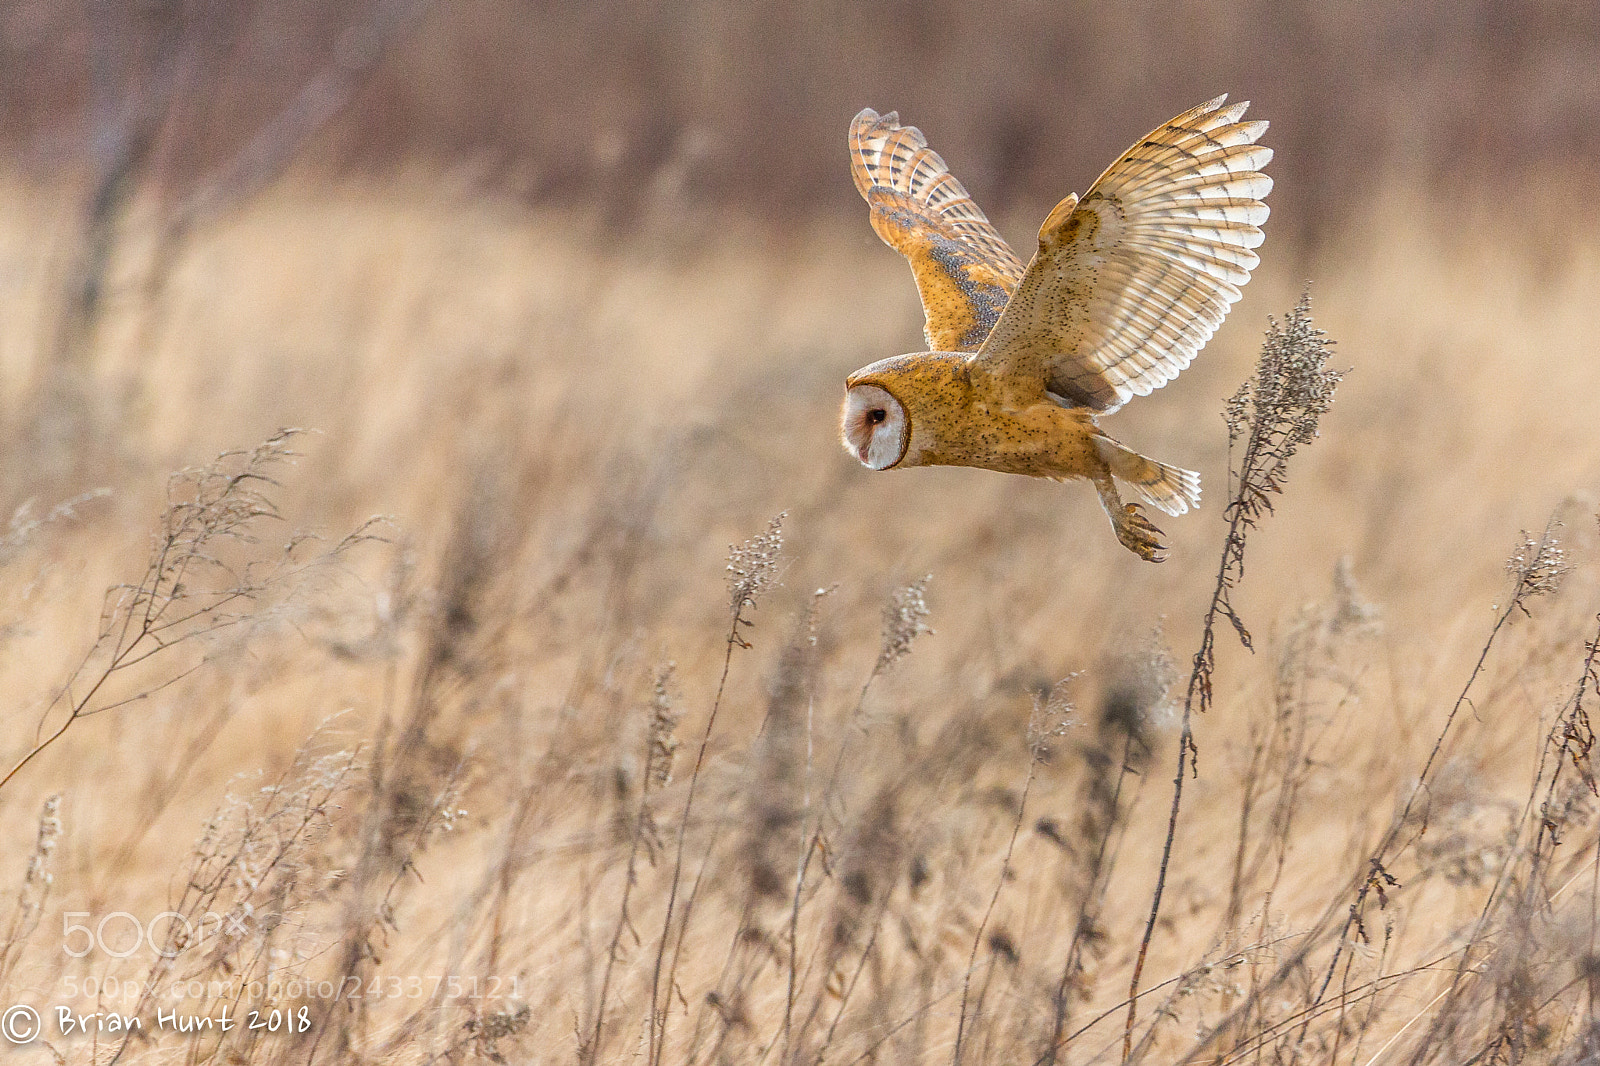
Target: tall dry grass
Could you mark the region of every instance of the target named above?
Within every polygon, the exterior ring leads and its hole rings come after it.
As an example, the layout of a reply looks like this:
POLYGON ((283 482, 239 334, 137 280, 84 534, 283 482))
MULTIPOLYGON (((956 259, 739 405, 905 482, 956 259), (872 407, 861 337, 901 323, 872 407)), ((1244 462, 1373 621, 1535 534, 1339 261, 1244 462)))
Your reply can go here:
POLYGON ((918 312, 903 268, 864 226, 645 225, 627 242, 578 214, 537 213, 423 173, 382 185, 283 186, 192 235, 156 287, 136 210, 119 245, 86 371, 95 462, 44 469, 14 442, 56 416, 38 385, 76 234, 55 195, 13 179, 0 195, 0 347, 12 523, 0 559, 0 683, 6 732, 0 856, 0 1002, 139 1014, 145 1029, 47 1035, 19 1055, 72 1061, 1073 1062, 1583 1062, 1594 1050, 1596 511, 1594 315, 1600 242, 1581 227, 1518 241, 1396 188, 1310 261, 1268 260, 1226 328, 1183 379, 1114 419, 1118 436, 1204 472, 1208 506, 1171 526, 1172 560, 1153 568, 1120 549, 1087 491, 960 469, 868 475, 832 441, 841 375, 917 342, 918 312), (1292 307, 1305 273, 1344 382, 1231 570, 1228 398, 1255 369, 1267 318, 1292 307), (154 1031, 158 1010, 219 1016, 279 1010, 277 1030, 154 1031), (1207 612, 1220 567, 1254 653, 1207 612), (1191 669, 1206 696, 1184 713, 1191 669))

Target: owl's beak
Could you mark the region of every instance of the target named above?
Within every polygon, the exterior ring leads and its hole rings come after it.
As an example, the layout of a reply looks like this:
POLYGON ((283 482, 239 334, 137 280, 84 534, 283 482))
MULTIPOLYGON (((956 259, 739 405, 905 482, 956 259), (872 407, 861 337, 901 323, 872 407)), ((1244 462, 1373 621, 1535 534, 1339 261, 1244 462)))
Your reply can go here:
POLYGON ((870 465, 869 458, 870 438, 868 443, 864 444, 857 450, 858 458, 863 465, 870 465))

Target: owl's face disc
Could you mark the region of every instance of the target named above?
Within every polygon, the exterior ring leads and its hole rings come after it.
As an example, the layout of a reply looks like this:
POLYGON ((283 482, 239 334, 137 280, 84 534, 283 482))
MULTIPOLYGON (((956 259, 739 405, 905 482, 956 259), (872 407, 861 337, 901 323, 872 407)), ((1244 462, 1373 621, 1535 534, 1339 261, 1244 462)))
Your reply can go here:
POLYGON ((841 414, 841 436, 843 445, 864 465, 875 470, 883 470, 894 466, 904 458, 910 438, 910 424, 903 405, 888 391, 876 385, 862 384, 850 388, 847 392, 841 414))

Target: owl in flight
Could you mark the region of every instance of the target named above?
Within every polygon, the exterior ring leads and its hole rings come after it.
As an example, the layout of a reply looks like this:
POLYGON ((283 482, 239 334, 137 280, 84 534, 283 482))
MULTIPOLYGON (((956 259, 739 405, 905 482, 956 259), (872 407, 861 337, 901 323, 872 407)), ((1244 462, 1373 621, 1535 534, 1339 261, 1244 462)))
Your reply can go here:
POLYGON ((1174 516, 1200 504, 1199 474, 1153 461, 1102 432, 1096 418, 1175 379, 1216 331, 1256 265, 1272 180, 1261 172, 1273 153, 1256 143, 1268 124, 1240 121, 1249 104, 1224 105, 1224 95, 1185 112, 1144 137, 1101 174, 1081 199, 1070 194, 1052 209, 1039 231, 1037 251, 1026 269, 917 128, 899 126, 896 113, 859 112, 849 129, 852 172, 877 234, 910 262, 925 313, 926 351, 878 361, 848 376, 842 414, 842 443, 861 463, 874 470, 925 465, 962 465, 1060 480, 1091 479, 1121 543, 1147 561, 1161 562, 1167 549, 1137 503, 1122 504, 1119 479, 1138 499, 1174 516))

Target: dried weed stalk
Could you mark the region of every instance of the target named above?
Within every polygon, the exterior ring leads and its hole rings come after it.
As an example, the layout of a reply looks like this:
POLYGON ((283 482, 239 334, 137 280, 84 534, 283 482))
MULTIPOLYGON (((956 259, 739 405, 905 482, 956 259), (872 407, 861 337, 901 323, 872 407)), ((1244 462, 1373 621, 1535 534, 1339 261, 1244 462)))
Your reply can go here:
POLYGON ((1314 1002, 1321 1003, 1351 934, 1367 941, 1366 914, 1369 902, 1374 896, 1382 907, 1388 903, 1387 889, 1399 887, 1399 881, 1388 871, 1396 856, 1417 841, 1427 831, 1429 815, 1427 797, 1431 795, 1437 763, 1461 710, 1470 704, 1470 696, 1501 633, 1517 614, 1528 615, 1527 602, 1535 597, 1554 594, 1570 568, 1556 533, 1560 524, 1553 516, 1537 540, 1524 531, 1505 566, 1513 584, 1507 602, 1501 607, 1469 675, 1447 716, 1401 811, 1371 853, 1329 967, 1314 1002))
POLYGON ((787 512, 781 512, 770 521, 765 531, 736 546, 730 546, 727 570, 730 595, 731 622, 725 642, 725 657, 718 685, 690 776, 675 846, 674 862, 651 981, 647 1066, 659 1066, 664 1049, 675 971, 688 921, 677 921, 677 935, 670 968, 667 964, 668 943, 672 939, 688 833, 695 796, 730 671, 733 649, 751 647, 741 634, 741 627, 754 626, 744 612, 755 607, 759 597, 778 584, 783 543, 782 524, 787 512))
MULTIPOLYGON (((1585 647, 1575 687, 1545 737, 1535 779, 1510 844, 1501 851, 1494 886, 1467 936, 1446 991, 1436 1001, 1426 1034, 1419 1040, 1412 1063, 1463 1058, 1490 1063, 1522 1061, 1549 1040, 1548 1013, 1573 1013, 1560 997, 1573 985, 1558 977, 1554 994, 1550 989, 1552 972, 1567 969, 1580 975, 1593 968, 1600 931, 1591 905, 1583 930, 1563 930, 1554 903, 1578 876, 1578 864, 1590 847, 1581 845, 1566 869, 1557 872, 1558 848, 1577 832, 1589 836, 1600 792, 1590 759, 1597 739, 1585 703, 1600 686, 1600 625, 1585 647)), ((1549 526, 1538 541, 1526 534, 1507 567, 1516 583, 1512 606, 1519 609, 1527 597, 1555 592, 1567 567, 1549 526)), ((1596 1010, 1590 988, 1589 1024, 1592 1029, 1596 1010)))
MULTIPOLYGON (((168 907, 169 922, 134 1013, 145 1014, 157 998, 171 995, 168 989, 203 990, 204 995, 189 1000, 190 1009, 206 1014, 210 1005, 226 1006, 236 1018, 257 1005, 270 978, 277 985, 289 976, 303 976, 306 962, 316 957, 322 946, 305 928, 308 908, 341 878, 324 847, 359 767, 359 752, 342 748, 320 752, 326 733, 320 730, 302 745, 289 767, 275 780, 246 792, 229 795, 202 828, 177 898, 168 907)), ((240 1061, 249 1061, 248 1046, 258 1036, 240 1028, 228 1037, 240 1061)), ((124 1055, 136 1033, 129 1033, 111 1062, 124 1055)))
POLYGON ((1327 368, 1332 343, 1311 321, 1309 295, 1304 294, 1282 324, 1271 321, 1255 372, 1226 403, 1224 415, 1231 447, 1244 441, 1237 467, 1230 463, 1231 494, 1225 513, 1229 523, 1213 594, 1205 615, 1201 645, 1195 656, 1184 702, 1177 763, 1168 827, 1150 910, 1131 977, 1123 1045, 1125 1059, 1131 1056, 1140 982, 1147 953, 1156 926, 1175 839, 1185 776, 1196 772, 1198 751, 1193 740, 1192 717, 1211 707, 1216 623, 1226 619, 1247 649, 1253 647, 1250 635, 1232 604, 1231 594, 1243 578, 1247 534, 1273 511, 1273 497, 1282 493, 1287 482, 1289 461, 1298 450, 1316 438, 1321 417, 1329 410, 1343 373, 1327 368))
MULTIPOLYGON (((977 967, 977 958, 1004 886, 1012 876, 1010 868, 1017 838, 1026 816, 1027 804, 1039 765, 1047 756, 1051 740, 1062 735, 1072 726, 1073 708, 1063 693, 1065 683, 1057 683, 1047 698, 1036 697, 1028 725, 1028 766, 1000 869, 983 915, 978 924, 963 976, 955 1040, 952 1055, 952 1066, 961 1066, 964 1035, 969 1017, 968 1004, 972 976, 977 967)), ((998 931, 990 941, 993 956, 1015 961, 1016 950, 1009 937, 998 931)), ((971 1020, 976 1023, 982 1013, 982 996, 971 1020)))
POLYGON ((650 802, 652 790, 669 784, 678 741, 674 734, 680 715, 674 706, 669 687, 675 664, 668 662, 656 670, 645 745, 644 771, 641 776, 639 803, 629 839, 629 852, 625 867, 625 877, 615 928, 608 949, 595 1009, 594 1026, 578 1050, 580 1063, 596 1063, 603 1047, 604 1022, 612 975, 625 932, 638 941, 629 913, 629 904, 637 879, 638 861, 642 852, 652 860, 660 844, 650 802))
POLYGON ((29 938, 36 928, 53 884, 52 857, 61 836, 62 826, 59 814, 61 795, 53 794, 44 801, 36 830, 35 844, 16 897, 11 919, 0 947, 0 989, 5 989, 9 977, 29 938))
MULTIPOLYGON (((751 752, 735 807, 738 820, 728 881, 738 888, 739 904, 721 976, 713 993, 717 1027, 711 1057, 719 1062, 737 1056, 736 1044, 757 1029, 749 1002, 749 989, 771 965, 786 971, 780 1062, 790 1060, 799 965, 797 946, 800 893, 797 888, 806 836, 810 797, 812 707, 814 703, 817 607, 826 590, 820 590, 794 621, 792 631, 768 679, 766 713, 751 752)), ((693 907, 696 894, 691 891, 688 906, 693 907)))
POLYGON ((1110 680, 1100 699, 1093 735, 1079 745, 1077 754, 1087 773, 1070 823, 1042 817, 1035 825, 1036 832, 1063 850, 1076 866, 1068 913, 1074 915, 1066 957, 1051 1000, 1051 1036, 1035 1060, 1037 1066, 1051 1066, 1069 1037, 1074 1003, 1087 999, 1090 991, 1089 959, 1108 939, 1101 917, 1114 864, 1114 842, 1127 828, 1123 795, 1129 774, 1142 776, 1150 754, 1150 732, 1154 716, 1166 712, 1177 671, 1162 632, 1157 628, 1138 650, 1107 663, 1103 672, 1110 680))
MULTIPOLYGON (((849 747, 847 739, 861 718, 867 697, 875 682, 896 664, 909 655, 917 637, 935 632, 927 623, 932 613, 925 597, 933 576, 929 574, 909 584, 895 588, 884 605, 879 654, 859 692, 854 707, 847 718, 846 729, 836 753, 835 761, 823 790, 824 806, 833 799, 849 747)), ((822 836, 823 828, 819 821, 813 849, 823 846, 822 836)), ((801 877, 803 882, 805 870, 802 866, 801 877)), ((809 864, 810 852, 804 863, 809 864)))
POLYGON ((44 710, 34 744, 0 780, 0 789, 80 719, 150 698, 198 670, 209 658, 204 653, 164 679, 152 680, 139 668, 155 659, 170 660, 176 648, 186 648, 255 617, 273 595, 289 590, 306 571, 340 557, 357 544, 376 539, 370 521, 320 555, 304 559, 302 549, 314 538, 296 534, 273 555, 252 558, 262 522, 282 520, 269 492, 278 487, 272 471, 297 457, 289 444, 301 431, 287 428, 250 450, 225 452, 205 467, 178 472, 169 481, 167 502, 144 574, 136 583, 114 586, 107 591, 97 637, 73 672, 44 710), (114 682, 131 682, 132 694, 111 696, 114 682), (60 722, 47 730, 49 719, 60 712, 60 722))
POLYGON ((359 994, 365 972, 381 964, 390 934, 398 932, 401 888, 422 876, 415 863, 434 837, 453 831, 469 811, 459 806, 466 764, 460 760, 443 773, 425 768, 422 751, 405 750, 403 760, 390 751, 387 769, 378 768, 382 740, 373 747, 373 769, 369 780, 370 800, 359 838, 359 850, 340 879, 345 899, 339 953, 337 995, 319 1002, 313 1030, 315 1037, 305 1061, 314 1061, 336 1017, 340 1020, 327 1055, 335 1062, 350 1061, 364 1037, 372 998, 359 994))
MULTIPOLYGON (((1538 539, 1524 535, 1507 566, 1513 585, 1404 805, 1376 846, 1364 855, 1345 884, 1269 977, 1256 983, 1245 1001, 1209 1030, 1182 1056, 1186 1062, 1211 1053, 1225 1033, 1235 1030, 1265 997, 1292 980, 1305 981, 1312 951, 1319 945, 1332 943, 1329 961, 1309 987, 1302 1007, 1241 1044, 1262 1047, 1270 1035, 1299 1030, 1282 1052, 1297 1058, 1313 1053, 1312 1024, 1329 1018, 1335 1036, 1344 1032, 1353 992, 1359 999, 1422 972, 1447 970, 1451 982, 1365 1062, 1382 1057, 1416 1027, 1411 1062, 1521 1062, 1551 1031, 1538 1017, 1574 987, 1571 981, 1548 992, 1547 976, 1558 971, 1563 957, 1581 974, 1587 965, 1582 952, 1551 952, 1551 946, 1572 938, 1549 927, 1555 898, 1578 880, 1569 870, 1556 890, 1543 872, 1574 820, 1594 814, 1591 801, 1574 802, 1574 797, 1593 797, 1588 762, 1593 740, 1584 701, 1597 685, 1596 660, 1600 631, 1589 644, 1575 693, 1547 736, 1515 845, 1499 850, 1500 870, 1475 924, 1460 933, 1452 949, 1421 966, 1378 976, 1364 991, 1345 987, 1329 1000, 1330 987, 1342 964, 1348 980, 1354 941, 1370 942, 1368 910, 1373 899, 1385 909, 1401 884, 1389 870, 1398 856, 1417 843, 1428 828, 1443 747, 1484 669, 1501 632, 1533 597, 1556 592, 1566 568, 1552 522, 1538 539), (1560 790, 1556 786, 1562 765, 1574 765, 1578 779, 1560 790), (1469 983, 1482 987, 1476 1001, 1465 995, 1469 983), (1488 1034, 1472 1048, 1462 1044, 1474 1034, 1488 1034)), ((1386 957, 1391 930, 1385 922, 1383 953, 1386 957)), ((1589 939, 1596 937, 1591 912, 1589 939)))

